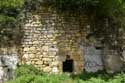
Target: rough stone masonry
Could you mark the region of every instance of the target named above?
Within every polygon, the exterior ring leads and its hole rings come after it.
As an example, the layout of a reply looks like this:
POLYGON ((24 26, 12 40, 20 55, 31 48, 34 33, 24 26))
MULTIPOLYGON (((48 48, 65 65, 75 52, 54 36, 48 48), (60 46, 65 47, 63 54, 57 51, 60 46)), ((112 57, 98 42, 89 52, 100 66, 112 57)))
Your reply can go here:
MULTIPOLYGON (((55 72, 55 73, 62 72, 63 70, 63 62, 67 60, 67 56, 69 56, 68 60, 69 59, 73 60, 73 72, 75 73, 79 73, 83 71, 84 63, 83 65, 84 60, 83 55, 83 48, 80 43, 81 43, 82 39, 84 39, 85 35, 86 35, 83 30, 82 32, 80 28, 79 22, 75 21, 74 15, 67 18, 70 19, 70 23, 65 21, 63 16, 60 16, 55 13, 47 12, 46 13, 42 13, 37 15, 33 15, 29 16, 29 19, 27 19, 23 29, 24 35, 22 41, 22 64, 26 63, 27 64, 32 64, 44 72, 50 73, 55 72)), ((84 19, 86 19, 85 16, 84 19)))
MULTIPOLYGON (((73 15, 67 16, 59 15, 53 11, 39 11, 41 12, 34 14, 33 12, 32 15, 27 15, 24 26, 22 27, 23 37, 21 41, 21 45, 17 46, 9 47, 1 47, 0 50, 0 56, 4 58, 4 62, 0 61, 1 62, 2 62, 0 66, 1 72, 5 72, 4 75, 5 80, 6 80, 11 77, 12 77, 13 71, 15 70, 17 63, 22 64, 31 64, 33 65, 42 71, 48 73, 58 73, 65 72, 66 69, 70 69, 67 71, 72 71, 74 73, 81 73, 85 68, 87 72, 88 71, 92 71, 96 72, 96 71, 104 68, 110 73, 116 72, 117 71, 121 71, 124 67, 125 64, 123 59, 122 61, 119 56, 116 53, 116 51, 108 48, 101 49, 97 49, 99 44, 97 42, 90 41, 86 39, 86 37, 89 32, 89 27, 91 27, 88 19, 86 15, 81 16, 80 18, 82 22, 78 21, 77 16, 73 15), (12 72, 8 72, 8 68, 12 70, 12 72), (81 24, 79 23, 82 23, 82 27, 81 29, 81 24), (9 77, 8 74, 12 74, 9 77), (71 68, 71 69, 68 68, 72 67, 71 68), (5 66, 2 65, 4 64, 5 66)), ((123 57, 125 53, 123 49, 123 57)), ((1 79, 3 76, 3 74, 1 74, 1 79)))
MULTIPOLYGON (((32 64, 39 69, 44 72, 51 73, 57 73, 64 72, 63 68, 64 66, 65 60, 68 65, 69 63, 69 67, 73 67, 72 68, 73 73, 81 73, 84 69, 88 69, 88 71, 97 71, 104 68, 108 71, 107 72, 111 73, 122 70, 123 69, 125 64, 124 63, 120 58, 119 56, 115 54, 115 50, 109 49, 108 48, 102 49, 96 49, 96 47, 95 43, 97 44, 98 41, 94 42, 89 42, 86 38, 86 37, 89 32, 89 27, 90 27, 88 19, 86 15, 82 15, 80 18, 82 22, 78 21, 76 16, 74 15, 67 16, 59 15, 53 11, 40 11, 40 12, 36 14, 28 15, 27 20, 25 20, 25 24, 23 28, 23 35, 21 47, 22 50, 20 55, 21 57, 21 64, 32 64), (86 46, 86 44, 88 49, 92 47, 94 49, 85 51, 86 46), (93 56, 87 58, 84 56, 93 56), (82 23, 82 29, 80 23, 82 23), (90 63, 86 63, 86 62, 86 61, 90 63), (99 53, 94 53, 97 52, 99 53)), ((68 69, 68 66, 66 66, 66 69, 68 69)))

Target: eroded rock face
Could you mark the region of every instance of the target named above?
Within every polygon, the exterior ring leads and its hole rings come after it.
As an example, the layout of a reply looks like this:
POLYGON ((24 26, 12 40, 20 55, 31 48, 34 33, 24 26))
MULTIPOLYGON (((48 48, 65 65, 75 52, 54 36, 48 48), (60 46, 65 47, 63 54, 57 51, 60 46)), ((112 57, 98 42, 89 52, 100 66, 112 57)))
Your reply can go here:
POLYGON ((85 56, 85 70, 88 72, 96 72, 100 70, 103 70, 104 69, 103 56, 102 49, 97 49, 93 46, 87 46, 85 47, 84 48, 85 54, 84 58, 85 56))
POLYGON ((1 82, 0 83, 3 83, 8 80, 12 78, 13 78, 15 69, 17 68, 17 64, 19 61, 18 56, 14 54, 15 55, 1 55, 0 58, 0 80, 1 82))
POLYGON ((125 62, 121 60, 121 56, 118 55, 115 50, 104 49, 106 50, 104 50, 104 54, 103 61, 104 59, 105 68, 108 73, 113 73, 121 71, 123 71, 125 67, 125 62))
POLYGON ((17 64, 19 61, 18 56, 16 55, 3 55, 5 56, 1 56, 2 65, 4 65, 8 67, 10 69, 16 69, 17 65, 17 64))

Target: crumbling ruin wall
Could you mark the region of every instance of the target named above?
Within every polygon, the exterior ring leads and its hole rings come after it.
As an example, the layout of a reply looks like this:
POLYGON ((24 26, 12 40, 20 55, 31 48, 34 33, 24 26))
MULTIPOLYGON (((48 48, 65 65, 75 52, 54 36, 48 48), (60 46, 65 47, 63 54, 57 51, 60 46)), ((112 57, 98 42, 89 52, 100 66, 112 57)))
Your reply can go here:
MULTIPOLYGON (((27 64, 32 64, 44 72, 52 73, 53 72, 57 72, 55 73, 62 72, 63 70, 63 62, 67 60, 65 59, 69 59, 73 60, 73 72, 79 73, 83 71, 84 65, 83 48, 81 44, 80 43, 85 39, 86 33, 80 27, 79 21, 76 21, 76 17, 74 16, 69 16, 66 18, 70 21, 65 21, 64 16, 61 16, 53 12, 47 12, 41 11, 41 13, 36 15, 32 15, 27 18, 26 22, 23 29, 24 31, 24 35, 22 41, 22 64, 26 63, 27 64), (66 57, 69 56, 68 58, 66 57)), ((85 20, 87 19, 85 15, 83 18, 83 20, 85 20)), ((85 27, 87 26, 87 24, 83 22, 85 27)), ((86 22, 88 21, 84 21, 86 22)))

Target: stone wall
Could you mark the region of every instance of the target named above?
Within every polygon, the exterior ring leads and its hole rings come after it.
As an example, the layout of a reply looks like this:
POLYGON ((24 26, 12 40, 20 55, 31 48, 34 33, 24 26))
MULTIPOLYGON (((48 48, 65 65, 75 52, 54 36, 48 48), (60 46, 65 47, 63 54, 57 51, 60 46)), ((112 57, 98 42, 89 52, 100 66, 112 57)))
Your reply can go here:
MULTIPOLYGON (((79 73, 83 71, 85 64, 86 64, 84 59, 87 52, 84 50, 86 45, 82 45, 84 44, 82 43, 87 44, 89 40, 86 39, 88 32, 89 34, 89 29, 92 27, 86 15, 78 16, 78 17, 75 15, 66 15, 68 16, 58 14, 54 11, 48 10, 44 11, 42 10, 36 13, 32 13, 31 15, 27 15, 25 22, 25 24, 22 30, 24 31, 23 36, 21 46, 20 58, 21 64, 32 64, 39 69, 44 72, 51 73, 56 73, 63 72, 63 62, 64 62, 68 59, 73 60, 73 72, 75 73, 79 73)), ((100 57, 104 56, 103 57, 103 60, 100 58, 101 59, 96 62, 101 66, 97 66, 102 70, 104 68, 110 73, 111 73, 122 70, 124 63, 118 55, 115 50, 110 49, 106 47, 105 48, 100 50, 99 58, 100 57), (101 65, 100 63, 101 61, 101 65)), ((93 44, 95 56, 97 55, 96 52, 97 50, 94 48, 97 46, 93 44)), ((91 41, 91 45, 93 43, 97 43, 100 41, 93 40, 95 41, 91 41)), ((91 51, 89 52, 88 50, 88 53, 91 53, 91 51)), ((124 56, 124 52, 123 50, 123 54, 124 56)))
MULTIPOLYGON (((24 35, 22 41, 22 64, 26 63, 27 64, 32 64, 44 72, 52 73, 53 72, 57 73, 58 72, 62 72, 63 70, 63 62, 68 58, 65 56, 69 56, 73 61, 74 66, 73 67, 73 71, 74 73, 78 73, 82 72, 84 67, 83 48, 81 44, 81 43, 84 39, 86 34, 85 33, 80 27, 80 23, 77 21, 75 16, 69 16, 67 17, 68 21, 66 21, 64 16, 58 15, 56 13, 52 12, 41 12, 42 13, 35 15, 34 14, 30 16, 29 17, 26 21, 24 28, 23 27, 24 35)), ((83 16, 82 19, 85 20, 86 20, 86 16, 83 16)), ((84 27, 85 25, 86 27, 86 22, 85 24, 83 20, 84 27)))
MULTIPOLYGON (((73 72, 76 73, 80 73, 85 69, 88 71, 92 71, 96 72, 98 69, 102 71, 103 67, 110 73, 111 73, 122 70, 123 69, 125 64, 124 62, 125 60, 121 60, 121 58, 117 55, 116 51, 105 47, 104 49, 99 50, 95 49, 96 45, 93 44, 98 42, 94 40, 94 41, 89 42, 86 38, 87 35, 91 26, 89 24, 88 19, 86 15, 83 15, 78 17, 74 15, 62 16, 64 15, 59 15, 53 11, 41 11, 36 14, 27 15, 26 19, 24 23, 25 23, 24 27, 22 29, 23 33, 23 37, 21 41, 21 45, 20 46, 6 47, 0 48, 0 74, 2 78, 2 76, 1 71, 5 72, 6 79, 10 78, 7 76, 11 73, 12 74, 16 67, 18 62, 20 63, 18 64, 32 64, 39 69, 44 72, 51 73, 59 73, 63 72, 63 63, 67 60, 73 60, 73 72), (91 61, 95 61, 97 63, 95 68, 95 64, 93 64, 93 62, 90 63, 89 69, 88 70, 86 64, 88 60, 91 61), (2 59, 4 59, 4 62, 6 66, 3 66, 2 59), (7 72, 8 69, 12 69, 12 72, 7 72), (97 57, 96 58, 94 57, 90 57, 92 58, 88 57, 93 55, 97 57), (87 47, 87 43, 91 45, 87 47), (102 57, 101 54, 103 55, 103 61, 101 57, 102 57), (92 49, 90 49, 91 47, 92 45, 92 49), (95 55, 99 55, 99 57, 97 56, 95 55), (97 59, 100 58, 100 60, 97 59), (79 20, 77 19, 80 18, 79 20), (86 58, 87 60, 84 59, 86 58)), ((124 49, 125 47, 124 38, 125 36, 123 34, 123 47, 124 49)), ((123 48, 123 57, 125 56, 125 51, 123 48)))

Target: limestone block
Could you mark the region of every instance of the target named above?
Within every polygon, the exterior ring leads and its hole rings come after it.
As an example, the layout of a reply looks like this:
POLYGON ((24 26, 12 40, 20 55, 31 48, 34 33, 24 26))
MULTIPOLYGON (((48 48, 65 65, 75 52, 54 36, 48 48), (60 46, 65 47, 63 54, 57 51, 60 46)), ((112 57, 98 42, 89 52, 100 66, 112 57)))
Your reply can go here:
POLYGON ((56 23, 52 23, 53 27, 55 24, 56 23))
POLYGON ((29 51, 29 48, 28 47, 24 47, 23 51, 25 52, 29 51))
POLYGON ((43 71, 47 73, 48 73, 53 69, 49 67, 45 67, 44 69, 43 67, 43 71))
POLYGON ((49 55, 49 56, 46 57, 50 58, 55 58, 55 56, 54 56, 49 55))
POLYGON ((35 54, 40 55, 41 55, 41 52, 39 52, 40 50, 38 48, 35 50, 39 51, 35 54))
POLYGON ((31 58, 35 58, 35 55, 33 54, 29 54, 30 59, 31 58))
POLYGON ((53 44, 57 44, 57 41, 54 41, 53 44))
POLYGON ((27 61, 30 59, 29 54, 24 54, 22 58, 26 60, 27 61))
POLYGON ((25 23, 24 29, 27 29, 30 25, 28 22, 26 25, 25 23))
POLYGON ((44 51, 48 51, 49 47, 50 46, 43 46, 42 49, 44 51))
POLYGON ((40 65, 44 64, 43 63, 43 61, 38 61, 36 62, 35 63, 35 64, 40 65))
POLYGON ((24 38, 24 40, 22 41, 26 42, 30 42, 32 40, 30 39, 24 38))
POLYGON ((43 61, 52 61, 52 59, 50 58, 43 58, 43 61))
POLYGON ((43 52, 43 56, 47 56, 48 53, 47 52, 43 52))
POLYGON ((52 34, 48 34, 47 36, 48 38, 52 38, 54 36, 52 34))
POLYGON ((33 44, 39 44, 39 41, 33 41, 32 45, 33 44))
POLYGON ((30 47, 29 50, 32 51, 36 50, 36 48, 34 47, 30 47))
POLYGON ((39 57, 43 57, 42 53, 41 55, 40 53, 39 57))
MULTIPOLYGON (((41 27, 38 27, 37 30, 40 31, 42 30, 41 27)), ((39 26, 42 26, 42 24, 39 24, 39 26)))
POLYGON ((53 62, 51 62, 53 63, 50 65, 55 66, 59 65, 59 62, 57 61, 53 62))
POLYGON ((34 43, 30 41, 29 43, 28 41, 28 44, 32 44, 34 43))
POLYGON ((39 68, 39 65, 35 64, 33 65, 37 68, 39 68))
POLYGON ((31 64, 35 64, 35 61, 31 61, 31 64))
POLYGON ((34 58, 33 61, 35 61, 35 62, 40 60, 38 59, 40 58, 34 58))
POLYGON ((57 52, 49 52, 49 56, 56 56, 57 52))
POLYGON ((33 54, 37 53, 36 47, 30 47, 29 49, 31 53, 35 53, 33 54))
POLYGON ((50 39, 50 41, 54 41, 54 39, 50 39))

